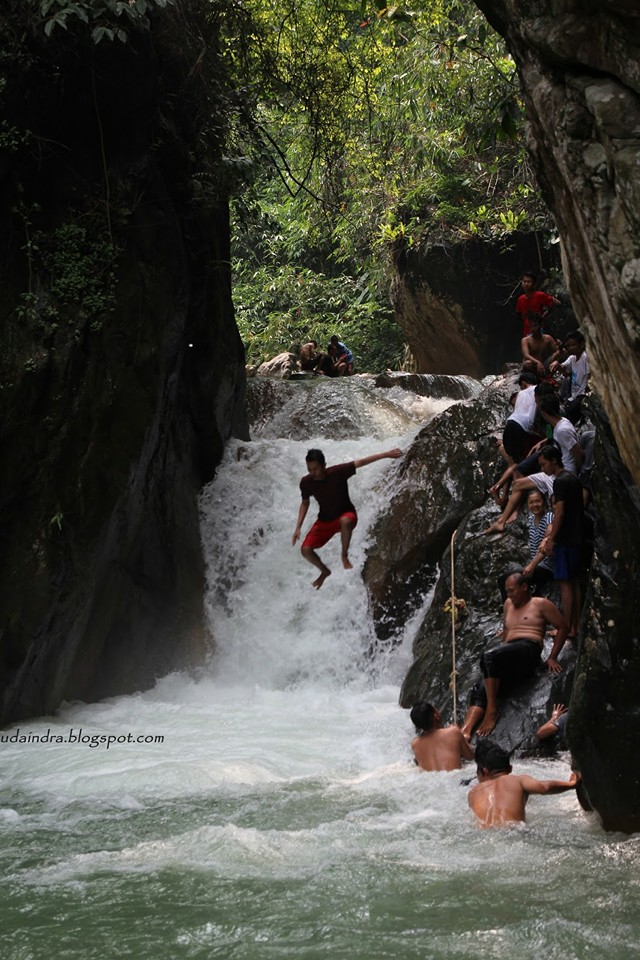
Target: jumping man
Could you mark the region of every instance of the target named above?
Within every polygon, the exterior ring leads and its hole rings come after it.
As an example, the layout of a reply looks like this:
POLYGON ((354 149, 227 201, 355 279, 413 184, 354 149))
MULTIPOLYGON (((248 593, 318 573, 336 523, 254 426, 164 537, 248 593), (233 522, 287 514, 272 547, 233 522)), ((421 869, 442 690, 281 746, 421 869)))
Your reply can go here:
POLYGON ((317 549, 323 546, 337 533, 341 534, 342 562, 345 570, 353 569, 348 554, 352 532, 357 523, 356 511, 349 498, 348 481, 359 468, 385 458, 398 458, 403 454, 399 448, 331 467, 326 466, 324 454, 318 449, 309 450, 306 457, 308 473, 300 482, 302 500, 299 510, 297 525, 292 538, 292 545, 296 544, 309 508, 311 496, 315 497, 320 507, 318 517, 306 536, 301 547, 302 555, 321 572, 312 585, 316 590, 320 588, 331 572, 316 553, 317 549))

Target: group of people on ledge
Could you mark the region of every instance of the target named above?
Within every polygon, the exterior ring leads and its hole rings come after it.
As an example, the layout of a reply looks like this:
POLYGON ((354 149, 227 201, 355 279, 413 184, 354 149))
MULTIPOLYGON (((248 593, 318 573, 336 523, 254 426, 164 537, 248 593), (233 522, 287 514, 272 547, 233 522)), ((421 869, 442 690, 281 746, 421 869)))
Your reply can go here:
POLYGON ((300 348, 299 357, 301 370, 331 377, 348 376, 354 374, 354 359, 351 350, 339 339, 337 335, 333 335, 330 339, 326 352, 320 351, 317 343, 314 339, 306 343, 300 348))
MULTIPOLYGON (((469 791, 469 805, 482 825, 493 826, 525 819, 525 806, 530 795, 558 793, 577 788, 581 776, 574 772, 568 781, 544 781, 512 773, 509 755, 489 738, 498 721, 498 699, 540 670, 546 631, 553 633, 552 648, 545 665, 552 674, 562 672, 559 656, 567 640, 577 642, 581 610, 581 579, 588 563, 589 524, 585 508, 590 500, 589 487, 595 431, 583 423, 582 403, 588 384, 589 368, 583 335, 575 329, 561 342, 545 326, 545 311, 560 301, 535 289, 535 276, 527 273, 522 280, 523 294, 518 301, 517 314, 523 320, 522 365, 499 449, 508 466, 489 492, 501 509, 501 515, 484 533, 502 535, 507 524, 516 518, 526 496, 530 562, 497 578, 504 603, 502 643, 482 653, 480 664, 481 678, 472 689, 463 726, 441 727, 441 715, 430 703, 418 702, 410 712, 417 734, 412 744, 416 763, 425 770, 459 769, 463 760, 476 759, 478 783, 469 791), (560 608, 543 593, 554 582, 560 597, 560 608), (475 730, 479 737, 474 751, 470 742, 475 730)), ((536 733, 540 740, 564 730, 568 710, 560 703, 536 733)))

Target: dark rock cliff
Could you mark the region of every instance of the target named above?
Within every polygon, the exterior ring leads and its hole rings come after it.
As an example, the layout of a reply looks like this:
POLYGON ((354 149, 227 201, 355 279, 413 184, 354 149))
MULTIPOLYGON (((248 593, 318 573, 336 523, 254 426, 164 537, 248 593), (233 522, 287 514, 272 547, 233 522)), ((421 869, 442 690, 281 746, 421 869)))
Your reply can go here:
POLYGON ((530 148, 542 190, 558 225, 563 244, 565 276, 575 312, 588 337, 596 387, 608 413, 620 451, 637 484, 640 480, 640 422, 637 416, 640 378, 640 81, 640 8, 634 0, 536 0, 475 0, 479 8, 505 38, 517 64, 525 96, 530 148))
POLYGON ((0 330, 2 341, 0 535, 2 539, 2 574, 0 578, 0 723, 54 710, 64 698, 93 698, 147 687, 158 675, 202 657, 205 638, 202 598, 203 573, 196 502, 197 491, 213 474, 228 435, 243 435, 244 356, 234 321, 230 292, 228 214, 222 189, 202 195, 198 147, 203 120, 196 105, 199 21, 183 24, 183 43, 173 43, 177 25, 169 11, 155 21, 152 30, 121 43, 93 45, 80 25, 47 40, 18 17, 2 21, 4 78, 0 88, 4 119, 0 155, 0 330))

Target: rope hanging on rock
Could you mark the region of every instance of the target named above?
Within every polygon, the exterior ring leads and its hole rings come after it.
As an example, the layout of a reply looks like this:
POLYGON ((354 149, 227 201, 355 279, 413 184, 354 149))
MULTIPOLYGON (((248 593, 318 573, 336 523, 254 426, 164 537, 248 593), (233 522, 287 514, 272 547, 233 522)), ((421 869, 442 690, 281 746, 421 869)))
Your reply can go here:
POLYGON ((466 614, 466 604, 464 600, 455 596, 455 554, 454 547, 457 534, 457 530, 455 530, 452 535, 450 543, 450 557, 451 563, 450 572, 451 594, 449 599, 445 605, 444 611, 450 613, 451 619, 452 647, 452 669, 450 677, 450 686, 453 696, 453 712, 454 724, 457 724, 457 673, 456 664, 457 660, 456 647, 456 623, 459 615, 466 614))

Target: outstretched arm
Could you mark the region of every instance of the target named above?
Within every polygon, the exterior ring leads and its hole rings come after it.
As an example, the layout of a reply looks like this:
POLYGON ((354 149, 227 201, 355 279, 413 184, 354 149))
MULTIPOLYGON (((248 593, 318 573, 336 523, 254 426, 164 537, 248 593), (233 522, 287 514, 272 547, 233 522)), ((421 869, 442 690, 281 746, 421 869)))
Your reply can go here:
POLYGON ((309 499, 303 499, 300 505, 296 528, 292 538, 292 545, 295 545, 300 536, 302 526, 309 508, 310 503, 309 499))
POLYGON ((402 452, 398 447, 391 450, 359 459, 354 461, 354 465, 356 469, 367 465, 382 459, 389 458, 396 459, 402 456, 402 452))
POLYGON ((524 775, 519 778, 522 787, 527 795, 538 794, 549 795, 562 793, 576 788, 581 779, 580 774, 573 771, 569 780, 565 781, 551 780, 543 781, 524 775))

